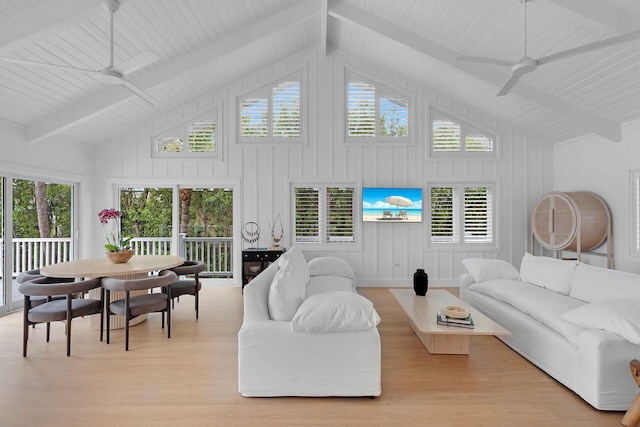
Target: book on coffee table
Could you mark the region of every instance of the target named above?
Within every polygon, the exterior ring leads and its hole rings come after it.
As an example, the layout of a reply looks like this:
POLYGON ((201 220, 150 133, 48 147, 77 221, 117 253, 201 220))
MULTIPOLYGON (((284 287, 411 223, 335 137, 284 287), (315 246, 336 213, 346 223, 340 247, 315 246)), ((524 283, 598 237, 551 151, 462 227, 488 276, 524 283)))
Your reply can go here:
POLYGON ((473 318, 472 320, 471 314, 468 314, 467 317, 461 318, 452 317, 445 315, 441 309, 437 315, 437 323, 438 325, 455 327, 459 327, 473 329, 474 327, 473 318))

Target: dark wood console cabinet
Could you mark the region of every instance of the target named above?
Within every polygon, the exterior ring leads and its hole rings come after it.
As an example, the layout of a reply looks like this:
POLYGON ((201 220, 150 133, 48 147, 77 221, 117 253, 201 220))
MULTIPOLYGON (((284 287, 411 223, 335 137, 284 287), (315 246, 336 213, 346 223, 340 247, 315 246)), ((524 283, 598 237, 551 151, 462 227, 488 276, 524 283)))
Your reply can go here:
POLYGON ((279 258, 287 249, 272 250, 265 248, 250 248, 242 250, 242 288, 252 280, 256 276, 265 269, 273 262, 279 258))

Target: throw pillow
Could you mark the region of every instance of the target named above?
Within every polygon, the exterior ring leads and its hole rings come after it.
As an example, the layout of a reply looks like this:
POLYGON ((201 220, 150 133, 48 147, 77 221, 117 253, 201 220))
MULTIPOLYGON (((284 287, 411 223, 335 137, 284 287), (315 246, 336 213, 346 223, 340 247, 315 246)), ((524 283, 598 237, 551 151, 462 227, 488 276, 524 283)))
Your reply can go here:
POLYGON ((476 283, 492 280, 501 279, 508 279, 517 280, 520 275, 517 269, 508 262, 503 260, 475 258, 467 258, 462 260, 463 265, 467 271, 474 279, 476 283))
POLYGON ((542 287, 547 288, 564 295, 569 295, 571 288, 571 284, 574 272, 578 263, 575 261, 562 260, 548 257, 538 256, 534 256, 525 252, 520 269, 520 280, 542 287))
POLYGON ((309 267, 307 262, 301 249, 297 246, 293 246, 282 254, 279 259, 280 267, 287 260, 291 260, 291 266, 296 274, 304 283, 306 285, 310 278, 309 267))
POLYGON ((333 276, 339 276, 351 279, 355 278, 353 270, 347 262, 346 260, 336 257, 328 256, 326 257, 319 257, 311 259, 308 264, 311 276, 320 276, 324 275, 333 276))
POLYGON ((609 299, 636 298, 640 298, 640 275, 627 272, 619 271, 580 263, 576 269, 571 286, 571 296, 580 300, 590 302, 609 299))
POLYGON ((302 303, 291 322, 293 332, 349 332, 366 330, 378 326, 380 318, 374 307, 372 302, 357 293, 340 291, 322 293, 311 296, 302 303))
POLYGON ((270 286, 267 301, 271 320, 290 321, 304 300, 306 284, 302 282, 300 278, 296 276, 290 260, 285 260, 280 266, 279 270, 275 275, 270 286))
POLYGON ((602 329, 619 335, 629 341, 640 346, 640 299, 628 298, 626 299, 619 299, 603 300, 589 303, 575 309, 563 313, 560 317, 561 319, 579 326, 590 329, 602 329))

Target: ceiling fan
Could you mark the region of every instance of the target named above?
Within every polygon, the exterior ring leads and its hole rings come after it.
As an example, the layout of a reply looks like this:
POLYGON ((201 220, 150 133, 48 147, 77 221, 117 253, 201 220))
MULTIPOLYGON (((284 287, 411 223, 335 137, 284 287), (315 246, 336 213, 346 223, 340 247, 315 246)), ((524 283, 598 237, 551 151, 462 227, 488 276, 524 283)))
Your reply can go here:
POLYGON ((126 79, 127 75, 158 60, 159 56, 152 52, 146 51, 123 62, 117 66, 114 66, 114 16, 120 5, 117 0, 103 0, 103 8, 110 13, 110 62, 108 66, 100 70, 86 69, 77 67, 25 60, 13 58, 3 57, 1 59, 7 62, 22 65, 61 69, 86 73, 93 75, 101 81, 105 83, 122 85, 133 93, 152 105, 159 103, 151 96, 142 89, 130 81, 126 79))
POLYGON ((538 66, 593 50, 599 49, 619 44, 633 40, 640 39, 640 30, 605 39, 600 41, 580 46, 543 57, 535 59, 530 58, 527 54, 526 29, 526 4, 532 0, 520 0, 522 4, 523 38, 523 57, 518 61, 512 61, 494 58, 464 55, 459 55, 454 59, 462 61, 511 67, 511 75, 497 94, 497 96, 502 96, 508 93, 523 75, 536 70, 538 66))

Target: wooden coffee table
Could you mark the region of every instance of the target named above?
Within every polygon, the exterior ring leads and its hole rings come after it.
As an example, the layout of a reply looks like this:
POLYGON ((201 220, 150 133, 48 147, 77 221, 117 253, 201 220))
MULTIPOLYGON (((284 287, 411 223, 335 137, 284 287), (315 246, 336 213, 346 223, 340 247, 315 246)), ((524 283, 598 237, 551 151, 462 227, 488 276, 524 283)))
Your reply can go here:
POLYGON ((480 312, 445 290, 439 289, 429 290, 426 296, 419 296, 411 289, 390 289, 390 291, 398 301, 409 317, 411 327, 428 351, 433 354, 469 354, 469 335, 490 335, 497 336, 511 335, 511 332, 506 329, 480 312), (473 329, 437 325, 437 315, 438 311, 449 305, 453 305, 463 307, 470 313, 474 323, 473 329))

